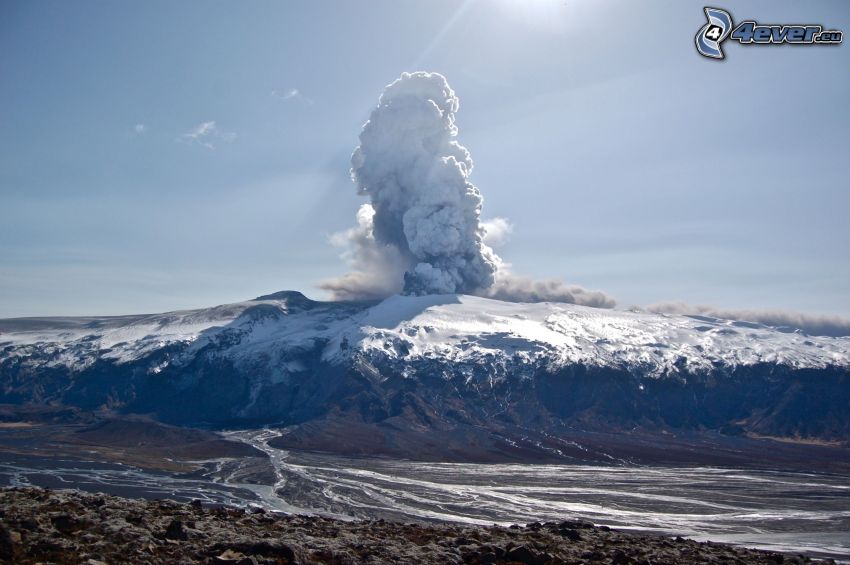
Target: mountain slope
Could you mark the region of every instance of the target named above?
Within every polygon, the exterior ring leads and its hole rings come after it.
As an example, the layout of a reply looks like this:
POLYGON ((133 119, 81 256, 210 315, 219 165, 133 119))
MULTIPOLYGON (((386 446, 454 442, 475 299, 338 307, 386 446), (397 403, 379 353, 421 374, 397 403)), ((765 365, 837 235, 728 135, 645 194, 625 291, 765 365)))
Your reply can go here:
POLYGON ((850 435, 850 338, 813 337, 787 328, 772 328, 745 322, 605 310, 556 303, 518 304, 460 295, 395 296, 379 303, 314 302, 295 292, 282 292, 249 301, 207 309, 153 315, 98 318, 49 318, 0 320, 0 403, 60 403, 86 409, 151 414, 168 423, 225 426, 280 424, 290 426, 285 442, 365 453, 380 443, 378 452, 404 455, 423 449, 491 452, 495 450, 524 452, 523 441, 539 453, 564 453, 570 449, 558 440, 564 430, 718 430, 731 435, 752 434, 845 442, 850 435))

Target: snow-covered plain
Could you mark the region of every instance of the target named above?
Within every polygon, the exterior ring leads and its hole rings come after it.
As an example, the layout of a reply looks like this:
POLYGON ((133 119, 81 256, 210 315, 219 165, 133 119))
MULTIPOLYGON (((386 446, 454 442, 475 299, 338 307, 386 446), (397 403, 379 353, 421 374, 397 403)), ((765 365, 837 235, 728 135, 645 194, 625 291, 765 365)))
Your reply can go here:
MULTIPOLYGON (((209 345, 215 345, 215 354, 229 357, 238 362, 255 362, 258 357, 283 371, 296 370, 290 353, 320 348, 322 358, 329 363, 341 362, 356 354, 379 355, 398 360, 430 358, 461 362, 489 361, 540 362, 553 366, 580 364, 633 369, 652 375, 763 363, 786 365, 795 368, 821 368, 829 366, 850 366, 850 338, 813 336, 788 328, 774 328, 742 321, 591 308, 561 303, 511 303, 465 295, 393 296, 377 304, 313 302, 296 293, 279 293, 269 297, 206 309, 152 315, 92 318, 30 318, 0 320, 0 360, 25 356, 36 364, 83 369, 99 358, 121 363, 134 361, 166 346, 179 346, 167 363, 179 363, 209 345)), ((162 367, 151 367, 154 374, 162 367)))

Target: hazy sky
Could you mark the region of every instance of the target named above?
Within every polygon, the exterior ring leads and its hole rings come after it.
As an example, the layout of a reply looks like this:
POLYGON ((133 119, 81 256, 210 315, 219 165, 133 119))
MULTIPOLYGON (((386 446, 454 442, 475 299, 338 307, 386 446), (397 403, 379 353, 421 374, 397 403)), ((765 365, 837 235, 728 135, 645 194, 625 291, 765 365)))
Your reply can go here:
MULTIPOLYGON (((484 194, 483 218, 507 217, 515 229, 499 252, 519 274, 557 278, 609 292, 623 306, 676 300, 734 308, 777 308, 850 315, 850 53, 846 44, 836 47, 744 47, 727 41, 725 62, 699 57, 692 39, 704 22, 701 2, 437 1, 333 2, 0 2, 0 316, 153 312, 236 301, 285 288, 321 298, 316 282, 347 270, 328 236, 351 226, 361 202, 349 178, 349 159, 361 128, 382 89, 404 71, 423 70, 442 72, 460 97, 459 137, 476 163, 471 179, 484 194)), ((850 32, 850 2, 712 2, 730 9, 735 20, 754 19, 764 23, 816 23, 850 32)))

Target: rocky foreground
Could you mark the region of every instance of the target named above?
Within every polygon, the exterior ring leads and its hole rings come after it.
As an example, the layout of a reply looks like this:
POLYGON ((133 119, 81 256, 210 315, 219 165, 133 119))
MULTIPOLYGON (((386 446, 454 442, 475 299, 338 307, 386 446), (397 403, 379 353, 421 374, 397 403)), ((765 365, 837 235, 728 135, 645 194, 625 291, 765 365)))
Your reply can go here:
POLYGON ((307 563, 343 564, 366 563, 410 563, 525 564, 602 563, 609 564, 748 563, 771 564, 812 562, 807 558, 682 539, 630 534, 578 521, 549 522, 507 527, 489 527, 454 524, 397 523, 384 521, 346 521, 310 516, 291 516, 227 507, 206 507, 199 502, 181 504, 170 501, 131 500, 112 496, 31 488, 0 488, 0 561, 7 563, 105 564, 118 563, 228 563, 241 565, 307 563))

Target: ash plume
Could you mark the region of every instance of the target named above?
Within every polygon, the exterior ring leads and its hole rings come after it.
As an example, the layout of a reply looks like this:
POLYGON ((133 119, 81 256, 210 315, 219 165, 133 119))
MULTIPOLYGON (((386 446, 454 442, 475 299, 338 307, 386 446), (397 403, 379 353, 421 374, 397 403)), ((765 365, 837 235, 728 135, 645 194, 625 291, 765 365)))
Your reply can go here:
MULTIPOLYGON (((358 138, 360 142, 351 159, 351 175, 359 193, 370 198, 357 212, 357 227, 332 235, 331 243, 343 250, 342 255, 353 270, 338 278, 323 281, 318 285, 338 300, 380 299, 401 292, 412 294, 466 293, 511 302, 562 302, 604 308, 614 308, 617 302, 604 292, 586 289, 557 280, 536 280, 516 274, 493 250, 511 234, 513 227, 504 217, 481 221, 482 194, 469 180, 473 165, 469 152, 458 142, 455 115, 459 107, 458 99, 444 77, 437 73, 406 73, 386 87, 358 138)), ((814 335, 850 336, 850 319, 775 310, 733 310, 676 303, 650 305, 642 310, 658 313, 706 316, 759 323, 770 326, 797 328, 814 335)))
POLYGON ((359 136, 360 143, 353 153, 351 175, 359 194, 367 196, 371 202, 360 207, 357 227, 334 235, 330 242, 344 249, 343 256, 354 269, 342 277, 320 282, 320 287, 331 292, 335 299, 381 298, 401 291, 408 294, 466 293, 513 301, 557 301, 611 307, 615 302, 606 295, 555 281, 537 281, 513 275, 484 239, 496 244, 511 231, 510 223, 499 217, 485 224, 481 221, 482 195, 468 179, 474 165, 469 153, 458 141, 455 114, 459 106, 458 99, 444 77, 437 73, 405 73, 385 89, 359 136))
POLYGON ((497 265, 492 253, 483 243, 480 216, 482 197, 477 188, 467 180, 473 166, 469 152, 455 140, 457 132, 453 117, 459 106, 457 98, 443 76, 435 73, 417 72, 403 75, 386 88, 360 135, 360 144, 352 155, 352 177, 360 194, 369 196, 374 211, 373 232, 376 243, 395 246, 410 265, 404 275, 404 292, 415 294, 470 293, 492 285, 497 265))
POLYGON ((850 336, 850 318, 836 316, 811 314, 782 310, 727 309, 704 305, 690 305, 683 303, 661 303, 648 306, 644 309, 648 312, 678 315, 698 315, 724 319, 752 322, 774 327, 784 327, 798 329, 811 335, 829 336, 833 337, 850 336))

